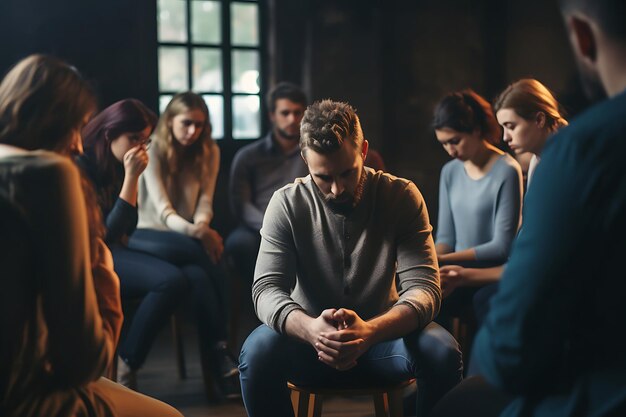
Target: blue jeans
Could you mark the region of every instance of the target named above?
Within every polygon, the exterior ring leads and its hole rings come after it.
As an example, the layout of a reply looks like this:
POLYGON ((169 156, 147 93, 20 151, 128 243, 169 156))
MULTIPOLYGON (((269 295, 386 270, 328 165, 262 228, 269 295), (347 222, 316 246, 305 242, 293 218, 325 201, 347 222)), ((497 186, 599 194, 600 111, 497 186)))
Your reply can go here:
POLYGON ((455 339, 444 329, 436 323, 431 323, 421 331, 414 332, 403 338, 380 343, 372 347, 358 359, 357 366, 347 371, 338 371, 320 362, 313 347, 281 334, 264 325, 252 332, 243 345, 240 357, 240 375, 243 399, 249 417, 275 416, 280 417, 294 417, 287 380, 299 385, 328 386, 357 386, 364 381, 373 381, 377 384, 387 384, 400 382, 410 378, 417 378, 418 385, 417 412, 421 417, 448 391, 462 380, 462 366, 461 353, 455 339))
POLYGON ((140 252, 131 250, 121 245, 112 245, 111 249, 114 261, 114 268, 120 279, 122 299, 140 299, 140 303, 131 319, 125 318, 125 332, 119 347, 119 354, 132 369, 138 369, 142 366, 151 347, 160 329, 183 299, 188 289, 187 281, 179 268, 156 257, 140 252))
POLYGON ((261 239, 260 233, 249 228, 243 225, 241 225, 231 232, 225 242, 225 252, 232 258, 242 280, 242 284, 247 285, 248 287, 252 285, 255 266, 257 257, 259 250, 261 239))
POLYGON ((227 282, 222 264, 213 264, 199 241, 178 232, 147 229, 137 229, 131 236, 129 240, 129 247, 134 250, 144 252, 177 266, 182 272, 189 283, 192 306, 197 319, 197 325, 200 345, 202 349, 210 349, 215 342, 226 340, 227 336, 227 293, 227 282))

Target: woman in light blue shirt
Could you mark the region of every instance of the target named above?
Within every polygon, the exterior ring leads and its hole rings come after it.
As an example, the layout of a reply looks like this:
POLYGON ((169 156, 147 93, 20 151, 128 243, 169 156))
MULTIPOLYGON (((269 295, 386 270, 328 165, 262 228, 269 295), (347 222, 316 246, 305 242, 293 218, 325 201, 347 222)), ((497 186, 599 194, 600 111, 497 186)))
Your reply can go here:
MULTIPOLYGON (((531 153, 532 157, 527 177, 527 190, 530 185, 534 169, 537 165, 542 151, 548 140, 556 131, 567 124, 561 113, 559 104, 553 95, 545 86, 535 79, 521 79, 509 85, 496 99, 494 103, 494 109, 496 117, 504 132, 503 139, 516 154, 531 153)), ((458 265, 446 265, 440 269, 442 285, 448 293, 458 287, 483 286, 487 284, 491 284, 477 292, 474 298, 474 308, 479 324, 487 312, 488 300, 494 294, 503 271, 503 265, 491 268, 468 268, 458 265)))
MULTIPOLYGON (((511 156, 494 146, 502 139, 501 131, 488 102, 470 89, 446 95, 435 107, 433 126, 438 140, 453 159, 443 167, 440 180, 439 209, 436 243, 436 248, 440 265, 451 264, 480 267, 489 267, 503 264, 507 260, 512 243, 521 221, 522 183, 522 173, 519 164, 511 156)), ((440 316, 448 318, 468 314, 473 287, 456 292, 444 302, 440 316)), ((444 297, 451 295, 444 284, 444 297)))

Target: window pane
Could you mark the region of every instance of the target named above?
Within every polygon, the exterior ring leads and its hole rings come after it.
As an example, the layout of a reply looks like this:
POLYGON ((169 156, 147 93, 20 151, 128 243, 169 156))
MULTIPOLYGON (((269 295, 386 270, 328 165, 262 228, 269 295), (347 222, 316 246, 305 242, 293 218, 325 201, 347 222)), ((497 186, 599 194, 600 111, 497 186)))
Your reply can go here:
POLYGON ((233 97, 233 139, 243 139, 258 138, 260 135, 260 103, 259 96, 253 95, 248 96, 237 96, 233 97))
POLYGON ((189 89, 188 74, 187 70, 188 64, 186 48, 182 47, 159 47, 159 91, 181 91, 189 89))
POLYGON ((197 91, 206 92, 223 92, 222 59, 221 51, 216 48, 193 48, 193 89, 197 91))
POLYGON ((172 95, 161 95, 159 98, 159 113, 162 114, 165 110, 165 109, 173 97, 172 95))
POLYGON ((257 93, 260 91, 259 84, 259 55, 258 51, 232 51, 232 88, 233 92, 242 93, 257 93))
POLYGON ((216 1, 203 1, 197 0, 192 2, 191 6, 192 36, 192 42, 197 43, 212 43, 219 44, 221 41, 221 14, 220 3, 216 1))
POLYGON ((233 45, 248 46, 255 46, 259 45, 258 25, 258 4, 240 3, 235 2, 231 4, 231 42, 233 45))
POLYGON ((184 0, 158 0, 158 8, 157 12, 158 26, 158 40, 161 42, 187 42, 186 4, 184 0))
POLYGON ((210 119, 212 127, 212 137, 215 139, 220 139, 224 137, 224 100, 222 96, 216 95, 204 95, 202 96, 206 103, 209 110, 210 119))

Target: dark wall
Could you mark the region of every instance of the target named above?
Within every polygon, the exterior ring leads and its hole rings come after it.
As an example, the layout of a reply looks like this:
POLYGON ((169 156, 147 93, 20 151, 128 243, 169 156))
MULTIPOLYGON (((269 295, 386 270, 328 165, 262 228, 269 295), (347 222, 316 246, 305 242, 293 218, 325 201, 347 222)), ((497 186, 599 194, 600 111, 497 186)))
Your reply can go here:
POLYGON ((156 30, 156 2, 152 0, 109 0, 105 1, 77 0, 50 1, 44 0, 3 0, 0 11, 0 24, 4 32, 0 57, 0 72, 4 73, 18 60, 32 53, 43 53, 52 54, 64 59, 77 67, 86 78, 92 81, 102 104, 106 105, 126 97, 136 97, 156 110, 157 94, 155 90, 157 77, 156 30))
MULTIPOLYGON (((436 219, 439 170, 448 159, 429 128, 433 106, 442 95, 451 90, 471 87, 490 100, 511 81, 524 76, 536 77, 554 90, 573 114, 583 106, 572 57, 556 2, 540 0, 341 0, 267 0, 266 18, 270 25, 264 36, 268 46, 267 79, 270 85, 283 79, 301 83, 313 100, 329 98, 348 101, 358 109, 366 138, 382 153, 390 172, 414 180, 425 196, 434 224, 436 219)), ((156 0, 59 0, 0 0, 0 72, 4 73, 17 60, 33 52, 52 53, 71 62, 94 82, 103 106, 125 97, 138 97, 156 110, 157 102, 156 0)), ((222 143, 222 165, 216 193, 216 220, 224 232, 233 226, 226 200, 228 168, 235 151, 242 144, 222 143)))
POLYGON ((536 0, 513 1, 490 0, 388 1, 346 0, 342 1, 320 0, 307 10, 310 57, 303 81, 308 87, 313 99, 330 98, 348 101, 357 108, 366 138, 383 154, 389 172, 414 180, 425 196, 433 223, 436 224, 439 173, 448 156, 436 141, 430 126, 433 106, 446 92, 470 87, 491 101, 507 84, 522 77, 536 77, 554 91, 574 111, 582 108, 574 63, 556 2, 536 0))

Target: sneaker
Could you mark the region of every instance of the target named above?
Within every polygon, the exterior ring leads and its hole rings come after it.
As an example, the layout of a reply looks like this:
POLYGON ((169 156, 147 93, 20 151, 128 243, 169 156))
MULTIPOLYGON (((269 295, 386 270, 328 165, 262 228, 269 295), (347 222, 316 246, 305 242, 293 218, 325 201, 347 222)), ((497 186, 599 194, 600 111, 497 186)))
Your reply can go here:
POLYGON ((118 355, 117 360, 117 377, 116 379, 118 383, 132 390, 137 391, 137 371, 130 368, 128 364, 120 357, 118 355))
POLYGON ((236 360, 230 352, 225 344, 220 344, 214 351, 215 369, 217 376, 217 383, 223 397, 227 399, 236 399, 241 397, 241 390, 240 386, 238 364, 236 360))

